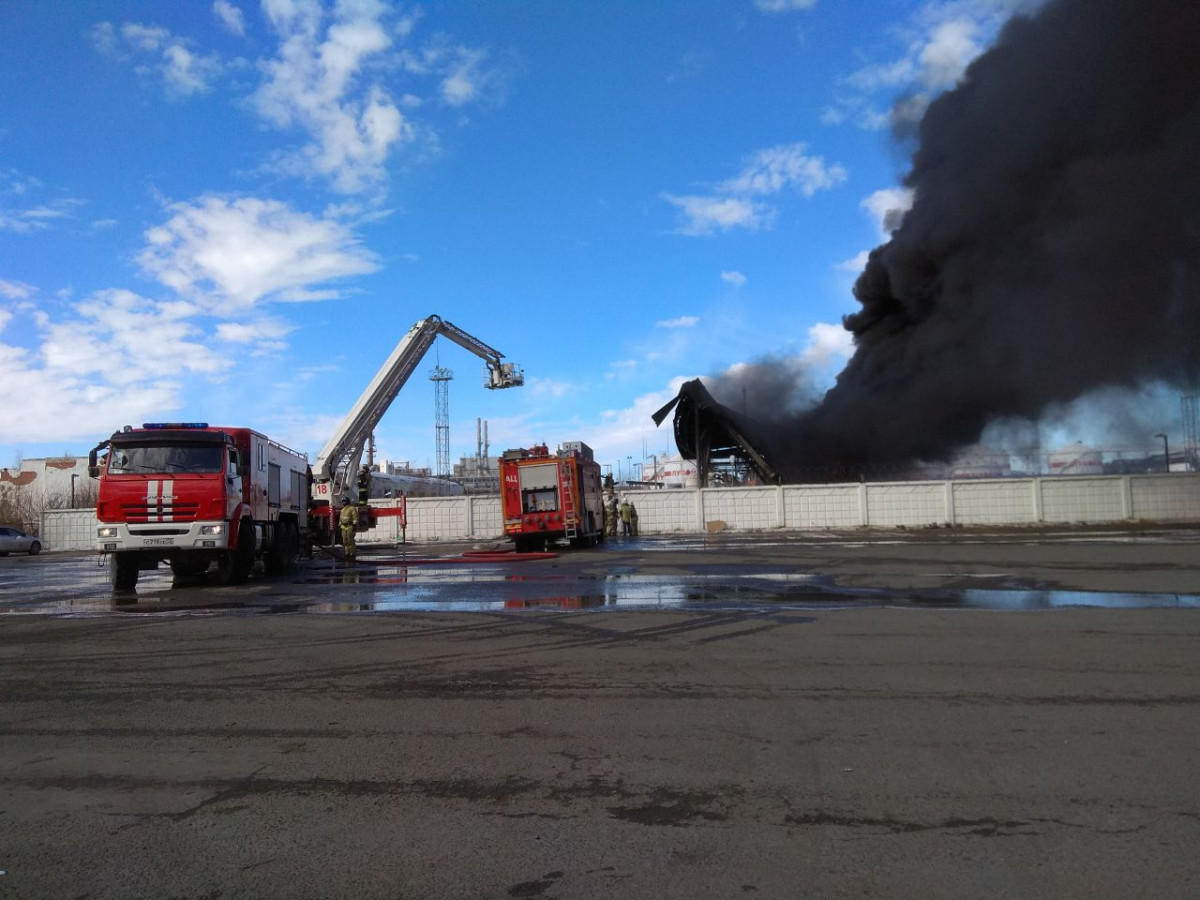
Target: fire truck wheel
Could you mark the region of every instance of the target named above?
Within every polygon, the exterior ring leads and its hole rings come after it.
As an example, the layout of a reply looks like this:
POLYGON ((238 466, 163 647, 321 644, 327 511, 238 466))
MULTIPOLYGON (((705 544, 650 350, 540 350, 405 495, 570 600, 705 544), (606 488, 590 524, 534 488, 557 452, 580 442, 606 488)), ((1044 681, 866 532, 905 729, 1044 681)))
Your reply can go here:
POLYGON ((115 591, 133 591, 138 581, 139 571, 137 558, 131 553, 114 553, 110 562, 110 582, 115 591))
POLYGON ((248 577, 253 567, 255 552, 255 534, 254 527, 248 519, 243 519, 240 526, 237 547, 233 556, 233 565, 230 579, 231 583, 243 583, 248 577))
POLYGON ((214 581, 219 585, 240 584, 247 579, 253 566, 255 550, 255 536, 253 526, 248 519, 243 519, 239 527, 237 544, 234 550, 223 555, 213 574, 214 581))
POLYGON ((209 565, 209 557, 193 554, 186 554, 170 560, 170 566, 175 584, 181 584, 201 576, 205 573, 209 565))
POLYGON ((546 540, 544 536, 538 535, 523 535, 515 537, 515 552, 519 553, 542 552, 546 549, 546 540))
POLYGON ((282 519, 277 523, 273 542, 265 561, 267 573, 275 575, 289 571, 293 566, 299 550, 299 538, 295 524, 289 519, 282 519))

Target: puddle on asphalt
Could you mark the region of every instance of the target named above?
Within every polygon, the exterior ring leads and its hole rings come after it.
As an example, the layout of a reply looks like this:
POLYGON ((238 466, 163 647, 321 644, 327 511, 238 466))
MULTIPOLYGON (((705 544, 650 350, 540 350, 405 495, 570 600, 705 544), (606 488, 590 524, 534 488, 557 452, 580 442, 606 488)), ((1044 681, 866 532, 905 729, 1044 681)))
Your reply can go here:
POLYGON ((242 587, 173 586, 169 570, 143 573, 136 595, 113 595, 107 582, 107 570, 83 565, 43 567, 32 580, 0 578, 0 613, 76 616, 130 615, 331 614, 413 612, 512 612, 550 610, 604 611, 641 609, 799 611, 869 608, 1016 610, 1045 610, 1076 607, 1120 609, 1167 608, 1200 608, 1200 594, 992 589, 899 589, 838 586, 829 576, 722 565, 712 567, 704 574, 641 574, 624 566, 602 577, 555 572, 516 572, 506 563, 448 564, 434 566, 414 565, 308 566, 293 580, 256 578, 242 587))

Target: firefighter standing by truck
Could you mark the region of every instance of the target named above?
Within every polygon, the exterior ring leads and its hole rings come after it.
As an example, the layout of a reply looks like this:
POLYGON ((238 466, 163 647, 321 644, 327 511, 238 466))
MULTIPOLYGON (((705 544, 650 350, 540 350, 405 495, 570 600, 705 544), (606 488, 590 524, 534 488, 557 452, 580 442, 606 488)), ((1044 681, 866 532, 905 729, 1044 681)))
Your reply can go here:
POLYGON ((349 497, 344 497, 343 501, 344 505, 339 517, 344 551, 347 559, 356 560, 356 531, 360 521, 358 507, 352 503, 349 497))
POLYGON ((606 535, 612 537, 616 537, 617 533, 618 519, 618 504, 615 490, 610 489, 606 501, 606 508, 605 525, 606 535))

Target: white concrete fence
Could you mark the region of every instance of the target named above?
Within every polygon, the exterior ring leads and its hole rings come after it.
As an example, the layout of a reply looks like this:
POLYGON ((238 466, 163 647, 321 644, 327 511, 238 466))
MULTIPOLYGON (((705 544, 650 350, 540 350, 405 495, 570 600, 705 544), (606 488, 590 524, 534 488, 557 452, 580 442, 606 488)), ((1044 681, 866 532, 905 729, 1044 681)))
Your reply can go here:
MULTIPOLYGON (((978 526, 1057 524, 1095 524, 1139 521, 1171 523, 1200 521, 1200 474, 1147 475, 879 483, 632 491, 621 494, 636 503, 640 534, 699 533, 715 527, 739 532, 943 525, 978 526)), ((491 540, 503 538, 499 496, 409 498, 405 538, 411 542, 466 539, 491 540)), ((41 536, 46 550, 91 549, 94 532, 93 510, 53 510, 42 513, 41 536)), ((361 542, 391 542, 401 538, 397 517, 379 519, 379 525, 360 537, 361 542)))

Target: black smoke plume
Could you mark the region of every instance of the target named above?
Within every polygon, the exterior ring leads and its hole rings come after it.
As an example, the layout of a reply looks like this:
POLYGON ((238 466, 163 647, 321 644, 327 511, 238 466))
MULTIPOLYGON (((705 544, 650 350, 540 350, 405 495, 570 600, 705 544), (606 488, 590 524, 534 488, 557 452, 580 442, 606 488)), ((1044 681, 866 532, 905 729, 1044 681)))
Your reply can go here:
POLYGON ((1200 2, 1196 0, 1050 0, 1035 16, 1010 19, 992 48, 972 63, 960 84, 931 103, 916 131, 917 146, 905 184, 914 191, 914 203, 889 241, 874 250, 853 291, 862 308, 843 322, 853 334, 857 350, 831 390, 812 411, 777 422, 786 457, 775 462, 784 473, 833 464, 890 463, 948 458, 958 448, 977 441, 989 421, 1038 418, 1046 409, 1104 387, 1186 383, 1200 362, 1200 2))

